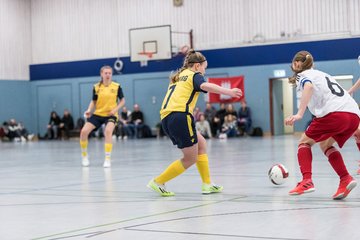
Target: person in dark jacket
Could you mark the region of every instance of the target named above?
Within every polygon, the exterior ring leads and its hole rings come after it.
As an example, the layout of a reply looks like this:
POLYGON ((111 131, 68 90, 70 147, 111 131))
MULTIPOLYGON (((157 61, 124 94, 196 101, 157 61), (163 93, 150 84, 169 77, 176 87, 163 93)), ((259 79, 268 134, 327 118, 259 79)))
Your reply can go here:
POLYGON ((241 106, 238 113, 238 123, 241 134, 245 134, 243 133, 249 134, 251 128, 252 122, 251 115, 251 111, 247 104, 245 100, 241 102, 241 106))
POLYGON ((61 122, 59 127, 62 135, 60 135, 66 139, 69 139, 70 135, 70 130, 73 130, 74 128, 74 123, 73 118, 68 109, 65 109, 62 117, 61 122))
POLYGON ((47 135, 48 139, 56 139, 58 138, 58 134, 61 121, 60 117, 58 115, 55 111, 52 111, 50 115, 49 124, 48 122, 47 129, 47 135))

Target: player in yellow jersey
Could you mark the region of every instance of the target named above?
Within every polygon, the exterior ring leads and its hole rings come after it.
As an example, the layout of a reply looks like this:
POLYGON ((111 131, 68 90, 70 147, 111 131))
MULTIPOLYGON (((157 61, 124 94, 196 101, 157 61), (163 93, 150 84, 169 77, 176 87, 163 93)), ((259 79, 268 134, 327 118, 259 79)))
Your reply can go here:
POLYGON ((91 131, 100 127, 105 123, 105 152, 105 160, 103 166, 104 168, 111 167, 112 138, 112 136, 118 117, 118 112, 121 107, 124 106, 125 102, 124 96, 120 84, 116 83, 112 81, 112 68, 109 66, 103 66, 100 71, 101 81, 94 85, 92 100, 84 114, 87 119, 87 121, 81 131, 80 136, 80 143, 82 154, 82 165, 85 167, 89 166, 89 162, 87 150, 88 142, 88 136, 91 131))
POLYGON ((170 138, 174 144, 183 152, 183 158, 175 161, 169 165, 167 169, 148 183, 147 187, 165 197, 174 195, 174 193, 166 190, 165 183, 181 174, 195 163, 200 174, 203 183, 202 188, 202 193, 207 194, 221 192, 223 188, 211 182, 210 175, 208 157, 206 151, 206 140, 200 134, 196 132, 194 121, 192 114, 200 92, 211 92, 228 95, 232 97, 242 97, 242 92, 239 88, 228 89, 205 81, 204 76, 207 65, 206 59, 201 53, 190 50, 185 57, 183 65, 175 74, 171 76, 171 82, 163 102, 160 113, 162 122, 162 126, 165 132, 170 138))

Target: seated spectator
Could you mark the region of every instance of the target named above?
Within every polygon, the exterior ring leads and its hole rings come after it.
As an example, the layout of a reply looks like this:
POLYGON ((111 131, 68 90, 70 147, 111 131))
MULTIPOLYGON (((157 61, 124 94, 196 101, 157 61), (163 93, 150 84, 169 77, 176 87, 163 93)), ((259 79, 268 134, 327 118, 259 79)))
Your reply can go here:
POLYGON ((226 138, 235 137, 237 134, 237 120, 235 116, 230 114, 224 118, 224 122, 222 126, 221 135, 220 133, 219 138, 226 138))
POLYGON ((212 123, 215 129, 215 134, 216 136, 220 134, 221 132, 222 125, 224 122, 225 113, 226 113, 225 105, 226 104, 222 103, 220 104, 220 108, 216 113, 212 123))
POLYGON ((250 109, 247 105, 246 101, 242 101, 241 104, 241 106, 238 113, 238 124, 240 132, 240 135, 249 134, 251 129, 252 121, 251 117, 251 113, 250 109))
POLYGON ((238 116, 235 109, 234 108, 233 104, 229 103, 231 104, 229 104, 226 106, 225 117, 230 116, 228 115, 232 115, 236 120, 238 116))
POLYGON ((8 124, 5 120, 0 128, 0 140, 8 140, 7 136, 8 132, 8 124))
POLYGON ((199 122, 198 120, 195 124, 196 129, 204 138, 209 139, 207 138, 212 138, 212 135, 209 122, 206 120, 204 114, 201 114, 200 117, 199 122))
POLYGON ((60 123, 61 123, 61 120, 57 113, 54 111, 52 111, 50 115, 49 124, 48 122, 47 131, 47 138, 50 139, 57 139, 59 135, 58 135, 60 123))
POLYGON ((30 140, 33 138, 33 134, 29 135, 27 130, 21 123, 17 123, 15 119, 10 119, 10 120, 7 127, 8 131, 7 136, 11 142, 13 140, 18 141, 22 141, 22 142, 30 140))
POLYGON ((61 136, 66 139, 69 139, 70 137, 70 131, 74 129, 74 123, 73 118, 69 111, 66 109, 65 108, 63 116, 60 123, 59 128, 61 132, 61 136))
POLYGON ((200 108, 199 107, 195 107, 194 112, 193 110, 193 115, 195 122, 198 121, 199 121, 201 113, 202 114, 203 114, 200 110, 200 108))
POLYGON ((142 131, 144 127, 144 117, 142 112, 138 104, 134 104, 134 109, 130 116, 130 122, 128 125, 129 128, 132 132, 134 137, 135 136, 137 138, 142 138, 142 131))
POLYGON ((213 122, 216 114, 216 110, 212 105, 211 103, 207 103, 206 106, 206 108, 204 112, 205 119, 207 120, 210 125, 212 135, 216 135, 216 127, 213 122))
POLYGON ((69 137, 79 137, 81 130, 85 123, 85 120, 81 117, 77 119, 75 127, 71 130, 69 132, 69 137))
POLYGON ((119 137, 119 135, 122 139, 126 139, 130 136, 131 137, 132 135, 133 137, 132 132, 128 125, 130 122, 131 112, 126 108, 128 107, 124 106, 119 116, 119 120, 118 127, 116 130, 116 136, 119 137))
POLYGON ((77 130, 81 131, 81 130, 85 124, 85 120, 84 119, 80 117, 81 118, 78 118, 76 123, 75 130, 77 130))

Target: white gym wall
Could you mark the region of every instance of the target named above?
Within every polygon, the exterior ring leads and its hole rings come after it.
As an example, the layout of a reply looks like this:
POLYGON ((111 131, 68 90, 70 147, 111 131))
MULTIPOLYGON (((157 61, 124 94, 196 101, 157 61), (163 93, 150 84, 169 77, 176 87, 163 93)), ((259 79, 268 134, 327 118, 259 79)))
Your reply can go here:
POLYGON ((194 45, 198 49, 220 48, 242 46, 246 44, 264 44, 268 43, 349 37, 360 35, 360 0, 228 0, 224 1, 212 0, 184 0, 183 6, 175 7, 172 0, 61 0, 57 1, 47 0, 0 0, 0 79, 28 79, 28 64, 34 64, 82 60, 113 57, 129 55, 129 42, 128 29, 132 28, 171 24, 174 31, 183 31, 194 30, 194 45))
POLYGON ((30 1, 22 0, 0 0, 0 80, 29 80, 29 64, 31 64, 31 26, 30 1))

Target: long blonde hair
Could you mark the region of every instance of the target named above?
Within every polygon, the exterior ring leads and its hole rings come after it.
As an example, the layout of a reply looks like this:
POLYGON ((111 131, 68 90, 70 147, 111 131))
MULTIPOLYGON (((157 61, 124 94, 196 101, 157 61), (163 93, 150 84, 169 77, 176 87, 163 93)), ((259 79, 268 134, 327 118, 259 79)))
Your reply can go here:
POLYGON ((310 69, 313 67, 314 61, 313 56, 307 51, 299 51, 299 52, 295 54, 294 59, 293 57, 291 68, 294 73, 294 75, 293 76, 289 78, 289 83, 294 85, 295 83, 296 85, 296 78, 297 74, 309 69, 310 69), (294 63, 296 62, 301 62, 299 63, 297 68, 294 67, 294 63))
POLYGON ((198 52, 197 53, 194 49, 190 49, 185 57, 183 64, 183 66, 170 76, 171 83, 174 83, 179 81, 179 76, 182 71, 189 68, 193 67, 194 64, 198 63, 202 63, 206 61, 206 59, 202 53, 198 52))

